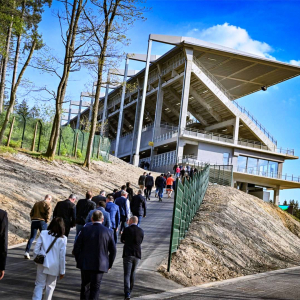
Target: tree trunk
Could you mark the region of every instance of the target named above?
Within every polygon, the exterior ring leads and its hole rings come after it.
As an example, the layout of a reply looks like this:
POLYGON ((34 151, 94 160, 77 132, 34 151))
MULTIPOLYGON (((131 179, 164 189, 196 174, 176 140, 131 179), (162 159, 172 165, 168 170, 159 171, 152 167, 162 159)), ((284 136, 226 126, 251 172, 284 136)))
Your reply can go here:
POLYGON ((13 76, 11 92, 9 105, 4 122, 1 129, 0 136, 0 143, 1 145, 3 139, 6 128, 9 121, 10 115, 12 112, 13 108, 15 104, 16 94, 18 87, 21 81, 25 71, 28 66, 31 59, 36 46, 36 41, 34 40, 31 47, 26 61, 22 68, 20 73, 16 81, 17 68, 19 56, 21 38, 19 36, 17 44, 15 60, 13 76))
POLYGON ((65 46, 65 52, 64 65, 63 76, 62 76, 57 90, 56 103, 56 111, 53 125, 49 142, 47 150, 45 156, 53 160, 55 156, 56 151, 60 133, 61 121, 62 107, 65 96, 71 65, 74 57, 74 53, 76 37, 78 32, 78 24, 82 10, 83 6, 83 0, 74 0, 73 3, 72 13, 68 30, 66 43, 65 46))
POLYGON ((3 111, 4 97, 5 87, 6 73, 8 60, 9 58, 9 53, 11 37, 13 21, 13 18, 9 26, 7 36, 5 54, 3 55, 2 64, 1 68, 2 68, 1 72, 0 91, 0 115, 3 111))

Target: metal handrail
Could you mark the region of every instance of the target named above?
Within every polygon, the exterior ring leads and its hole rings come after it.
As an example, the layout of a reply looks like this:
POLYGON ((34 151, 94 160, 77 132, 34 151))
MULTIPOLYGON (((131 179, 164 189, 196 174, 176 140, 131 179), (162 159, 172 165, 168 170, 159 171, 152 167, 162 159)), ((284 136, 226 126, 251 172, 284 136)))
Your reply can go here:
MULTIPOLYGON (((239 138, 237 142, 238 142, 239 145, 253 148, 260 149, 272 152, 280 153, 294 156, 294 149, 275 148, 273 149, 268 148, 267 146, 260 142, 246 139, 239 138)), ((183 133, 191 131, 197 133, 203 134, 207 135, 204 138, 213 140, 213 136, 214 137, 218 138, 218 140, 222 139, 224 140, 225 138, 225 142, 234 143, 233 136, 218 134, 215 133, 202 130, 190 128, 186 128, 183 133), (208 138, 209 134, 212 138, 208 138)))
POLYGON ((260 171, 259 169, 255 168, 245 168, 237 167, 237 172, 241 173, 245 173, 247 174, 260 176, 277 179, 285 180, 295 182, 299 182, 300 184, 300 176, 290 175, 289 176, 286 172, 285 174, 279 172, 275 173, 276 172, 260 171))
POLYGON ((238 102, 234 100, 233 102, 235 106, 251 120, 273 143, 277 146, 277 141, 266 129, 249 111, 245 109, 246 108, 241 106, 237 103, 238 102))
POLYGON ((277 146, 277 141, 255 117, 248 111, 243 107, 239 105, 236 101, 234 101, 232 96, 219 81, 215 79, 214 75, 209 72, 198 60, 196 57, 193 57, 193 61, 206 75, 226 96, 229 100, 233 101, 233 102, 238 109, 247 116, 248 116, 263 133, 277 146))

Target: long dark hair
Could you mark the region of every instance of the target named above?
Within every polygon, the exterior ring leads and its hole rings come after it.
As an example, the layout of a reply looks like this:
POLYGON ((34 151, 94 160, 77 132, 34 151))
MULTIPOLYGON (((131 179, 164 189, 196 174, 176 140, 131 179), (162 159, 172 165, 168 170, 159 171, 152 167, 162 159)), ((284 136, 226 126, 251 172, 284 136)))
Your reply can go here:
POLYGON ((53 219, 49 225, 48 228, 48 234, 59 238, 59 237, 63 237, 65 233, 65 225, 64 220, 60 217, 56 217, 58 218, 53 219))

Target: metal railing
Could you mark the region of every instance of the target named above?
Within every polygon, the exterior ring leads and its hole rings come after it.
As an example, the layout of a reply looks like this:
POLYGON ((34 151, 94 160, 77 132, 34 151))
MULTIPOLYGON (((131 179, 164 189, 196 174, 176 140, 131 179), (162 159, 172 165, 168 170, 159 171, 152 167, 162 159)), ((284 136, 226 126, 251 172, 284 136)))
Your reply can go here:
POLYGON ((152 168, 164 166, 171 165, 176 163, 176 151, 172 151, 168 152, 160 154, 154 156, 151 165, 152 168))
POLYGON ((170 139, 176 137, 177 137, 178 133, 178 130, 174 130, 176 131, 171 131, 163 134, 159 136, 154 139, 154 142, 158 142, 170 139))
MULTIPOLYGON (((233 136, 215 133, 197 129, 187 128, 185 129, 184 129, 182 133, 197 137, 206 139, 219 141, 233 144, 234 142, 233 136)), ((275 147, 272 149, 260 142, 246 139, 241 139, 241 138, 237 140, 238 145, 239 145, 252 148, 273 152, 294 156, 294 149, 290 149, 280 148, 275 147)))
POLYGON ((300 176, 291 175, 285 174, 278 172, 260 171, 259 169, 255 168, 247 168, 237 167, 237 172, 242 173, 253 175, 277 179, 290 181, 295 182, 299 182, 300 184, 300 176))
POLYGON ((200 169, 194 174, 193 178, 189 180, 185 180, 183 185, 177 178, 176 183, 176 187, 174 201, 173 215, 172 222, 168 264, 167 270, 170 272, 172 254, 176 252, 178 248, 180 242, 185 236, 189 228, 191 222, 199 208, 202 203, 205 194, 207 189, 209 178, 209 166, 207 165, 200 169))
POLYGON ((234 105, 243 113, 256 125, 256 127, 260 129, 277 147, 277 141, 256 118, 247 110, 243 107, 238 104, 237 101, 233 101, 234 105))

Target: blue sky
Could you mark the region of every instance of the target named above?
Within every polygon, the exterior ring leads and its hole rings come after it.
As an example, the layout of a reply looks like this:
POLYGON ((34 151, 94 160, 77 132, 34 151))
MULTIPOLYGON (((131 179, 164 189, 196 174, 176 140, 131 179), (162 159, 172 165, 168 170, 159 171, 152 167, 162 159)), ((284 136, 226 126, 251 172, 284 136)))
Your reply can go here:
MULTIPOLYGON (((147 40, 150 33, 173 35, 191 36, 267 57, 271 57, 284 62, 292 62, 300 65, 300 38, 299 29, 300 1, 294 0, 285 1, 251 0, 253 1, 237 0, 181 1, 177 0, 167 1, 150 0, 145 4, 153 9, 146 13, 147 21, 137 23, 127 32, 132 44, 124 48, 124 52, 146 53, 147 47, 147 40)), ((239 103, 247 108, 275 137, 278 141, 278 146, 285 148, 294 148, 296 155, 300 155, 299 121, 300 109, 300 78, 295 78, 271 88, 266 92, 259 92, 241 99, 239 103)), ((58 22, 51 12, 59 6, 58 2, 54 1, 52 8, 46 10, 40 28, 45 43, 53 49, 58 55, 62 55, 62 47, 58 22)), ((93 80, 86 71, 82 70, 76 74, 72 74, 68 87, 67 94, 70 99, 79 100, 80 91, 86 91, 86 85, 93 80)), ((47 85, 51 89, 57 89, 57 78, 30 69, 25 76, 35 82, 37 86, 47 85)), ((289 174, 300 175, 300 161, 286 161, 283 171, 289 174)), ((294 198, 300 200, 299 190, 281 191, 281 200, 294 198)), ((154 42, 152 54, 163 54, 170 47, 154 42)), ((129 68, 140 69, 145 66, 141 63, 132 62, 129 68)), ((120 62, 120 67, 123 68, 123 62, 120 62)))

